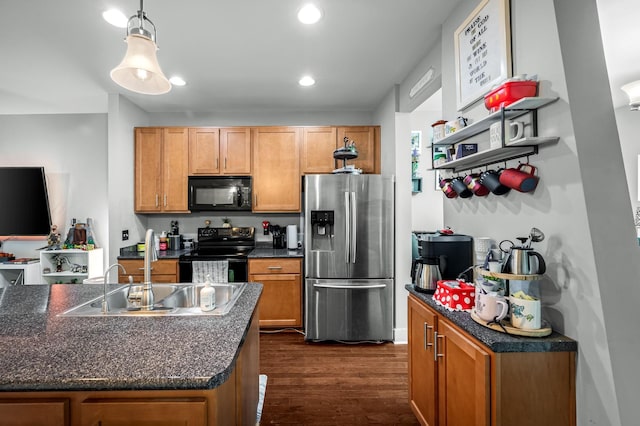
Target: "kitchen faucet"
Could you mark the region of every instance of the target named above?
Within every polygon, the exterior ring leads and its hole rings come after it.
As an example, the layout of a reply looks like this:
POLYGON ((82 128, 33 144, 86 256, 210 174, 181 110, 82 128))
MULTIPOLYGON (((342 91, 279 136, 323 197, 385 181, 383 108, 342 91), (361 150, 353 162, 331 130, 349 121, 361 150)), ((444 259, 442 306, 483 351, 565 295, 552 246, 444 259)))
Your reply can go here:
POLYGON ((109 309, 107 300, 106 295, 107 293, 106 288, 108 281, 108 277, 109 273, 114 267, 118 267, 122 270, 123 274, 127 274, 124 266, 118 263, 114 263, 107 268, 104 274, 103 281, 103 294, 102 309, 102 313, 104 314, 108 313, 109 309))
POLYGON ((151 279, 151 269, 152 271, 151 263, 158 260, 155 244, 155 237, 153 229, 147 229, 145 237, 144 266, 144 279, 140 306, 141 310, 153 310, 154 301, 154 297, 151 279))

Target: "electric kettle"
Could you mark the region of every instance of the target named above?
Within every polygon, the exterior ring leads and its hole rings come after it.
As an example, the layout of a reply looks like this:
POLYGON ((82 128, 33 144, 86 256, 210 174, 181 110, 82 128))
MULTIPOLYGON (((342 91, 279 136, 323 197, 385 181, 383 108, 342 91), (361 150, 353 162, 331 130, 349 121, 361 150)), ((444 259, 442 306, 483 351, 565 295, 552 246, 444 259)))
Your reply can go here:
POLYGON ((415 260, 415 268, 413 276, 414 280, 413 284, 417 291, 431 293, 435 291, 437 286, 437 282, 442 279, 442 278, 439 266, 439 259, 436 257, 422 257, 415 260))

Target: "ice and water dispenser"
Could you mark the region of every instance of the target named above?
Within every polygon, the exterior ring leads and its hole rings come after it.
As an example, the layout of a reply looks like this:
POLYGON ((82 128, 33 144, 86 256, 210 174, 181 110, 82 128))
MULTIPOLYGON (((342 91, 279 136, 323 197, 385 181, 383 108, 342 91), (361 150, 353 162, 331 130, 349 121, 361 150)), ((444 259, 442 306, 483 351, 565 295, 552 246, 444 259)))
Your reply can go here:
POLYGON ((310 212, 311 234, 311 250, 333 250, 332 241, 333 243, 334 229, 334 210, 313 210, 310 212))

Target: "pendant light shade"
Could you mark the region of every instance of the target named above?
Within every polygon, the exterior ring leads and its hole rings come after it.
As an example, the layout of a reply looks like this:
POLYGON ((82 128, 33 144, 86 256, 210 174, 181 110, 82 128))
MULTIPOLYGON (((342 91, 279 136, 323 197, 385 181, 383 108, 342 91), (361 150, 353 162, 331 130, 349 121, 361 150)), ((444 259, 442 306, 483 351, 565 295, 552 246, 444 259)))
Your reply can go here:
POLYGON ((156 53, 157 48, 154 42, 149 38, 139 35, 128 35, 126 41, 128 45, 126 54, 121 63, 110 72, 111 77, 116 83, 125 88, 134 92, 152 95, 168 93, 171 89, 171 83, 164 75, 157 60, 156 53))
POLYGON ((640 80, 626 84, 620 88, 625 91, 629 99, 630 110, 640 110, 640 80))
POLYGON ((110 75, 113 81, 119 85, 133 92, 150 95, 157 95, 166 93, 171 90, 171 84, 162 72, 156 56, 157 47, 155 42, 156 36, 155 25, 146 17, 141 0, 138 13, 130 18, 127 27, 127 33, 126 42, 128 46, 125 56, 121 63, 111 71, 110 75), (145 21, 152 25, 153 34, 144 27, 145 21))

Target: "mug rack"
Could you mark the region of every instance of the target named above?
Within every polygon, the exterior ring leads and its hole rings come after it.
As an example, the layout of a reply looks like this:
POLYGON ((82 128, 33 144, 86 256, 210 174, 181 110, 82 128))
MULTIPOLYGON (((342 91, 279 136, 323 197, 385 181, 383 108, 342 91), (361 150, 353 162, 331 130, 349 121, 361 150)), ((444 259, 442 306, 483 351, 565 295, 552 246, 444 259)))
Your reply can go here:
POLYGON ((503 127, 502 138, 502 143, 500 147, 492 148, 438 165, 434 164, 432 155, 432 170, 449 170, 455 172, 468 170, 537 154, 539 145, 557 142, 560 137, 538 137, 537 132, 537 109, 552 103, 560 98, 527 97, 502 108, 486 117, 458 130, 442 139, 432 143, 432 153, 439 147, 447 148, 488 130, 493 123, 501 122, 503 127), (528 113, 532 115, 532 124, 533 132, 532 136, 526 137, 507 143, 504 138, 504 120, 518 117, 528 113))

